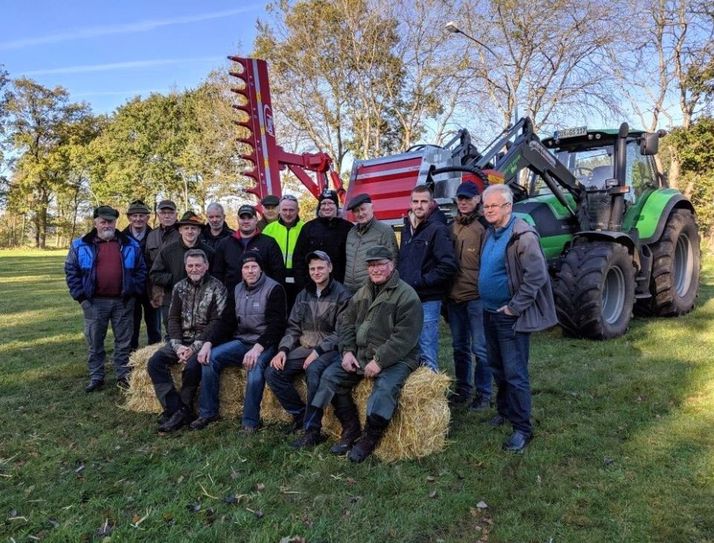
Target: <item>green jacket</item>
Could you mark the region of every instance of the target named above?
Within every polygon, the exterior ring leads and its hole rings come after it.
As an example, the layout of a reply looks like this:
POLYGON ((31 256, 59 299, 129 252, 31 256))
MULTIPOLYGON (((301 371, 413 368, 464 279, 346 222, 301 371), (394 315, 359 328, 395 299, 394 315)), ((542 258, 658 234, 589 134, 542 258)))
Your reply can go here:
MULTIPOLYGON (((283 255, 285 266, 287 270, 292 270, 293 266, 293 255, 296 243, 301 230, 304 224, 302 220, 298 219, 294 226, 288 227, 280 219, 269 224, 261 233, 275 239, 279 246, 283 255)), ((292 277, 292 273, 287 274, 292 277)))
POLYGON ((396 267, 399 250, 394 230, 388 225, 373 218, 364 225, 357 224, 349 231, 346 243, 346 260, 344 286, 352 292, 356 292, 368 279, 367 266, 365 258, 367 249, 376 245, 386 246, 392 253, 396 267))
POLYGON ((373 358, 381 368, 386 368, 402 361, 413 369, 417 368, 420 354, 418 341, 421 334, 423 322, 423 313, 421 301, 413 288, 399 278, 397 269, 384 285, 378 286, 370 282, 361 287, 351 299, 338 324, 339 348, 340 353, 353 352, 363 369, 373 358))

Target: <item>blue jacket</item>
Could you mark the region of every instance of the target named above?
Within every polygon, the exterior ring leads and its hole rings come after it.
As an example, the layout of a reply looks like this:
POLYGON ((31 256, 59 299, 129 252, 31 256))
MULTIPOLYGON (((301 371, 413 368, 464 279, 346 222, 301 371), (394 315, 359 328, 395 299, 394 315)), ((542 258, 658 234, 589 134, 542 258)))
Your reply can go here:
POLYGON ((414 288, 422 302, 440 300, 448 293, 451 287, 451 281, 457 271, 458 266, 449 229, 445 223, 445 216, 436 207, 417 227, 412 234, 409 216, 405 217, 398 260, 398 267, 400 278, 414 288))
MULTIPOLYGON (((70 247, 65 263, 66 281, 72 298, 81 303, 87 299, 91 300, 94 296, 96 284, 96 228, 86 235, 73 241, 70 247)), ((122 257, 122 298, 126 299, 144 293, 146 278, 146 267, 140 246, 137 241, 117 230, 116 237, 119 243, 122 257)))

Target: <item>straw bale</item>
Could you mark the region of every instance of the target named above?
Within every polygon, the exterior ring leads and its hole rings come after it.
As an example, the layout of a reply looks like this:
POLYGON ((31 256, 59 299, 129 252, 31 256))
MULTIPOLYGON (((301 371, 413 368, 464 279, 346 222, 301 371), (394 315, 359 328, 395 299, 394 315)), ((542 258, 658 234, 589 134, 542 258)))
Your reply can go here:
MULTIPOLYGON (((413 372, 407 380, 401 394, 397 411, 375 453, 380 460, 387 462, 424 457, 444 449, 450 417, 447 395, 450 379, 446 374, 433 372, 423 367, 413 372)), ((161 413, 161 407, 155 396, 153 386, 146 370, 148 359, 160 346, 152 345, 132 353, 129 364, 133 367, 130 379, 130 387, 126 394, 125 409, 138 412, 161 413)), ((220 401, 220 413, 223 418, 234 419, 241 415, 244 395, 245 377, 242 368, 230 367, 224 370, 221 376, 220 401)), ((266 386, 261 406, 261 417, 266 422, 291 422, 291 417, 280 405, 270 389, 266 386)), ((367 401, 372 389, 372 380, 364 379, 353 392, 363 426, 364 424, 367 401)), ((341 427, 330 406, 326 411, 323 421, 323 430, 337 440, 340 435, 341 427)), ((296 380, 296 386, 301 397, 306 398, 306 387, 303 377, 296 380)), ((172 375, 177 386, 181 384, 181 366, 172 366, 172 375)))

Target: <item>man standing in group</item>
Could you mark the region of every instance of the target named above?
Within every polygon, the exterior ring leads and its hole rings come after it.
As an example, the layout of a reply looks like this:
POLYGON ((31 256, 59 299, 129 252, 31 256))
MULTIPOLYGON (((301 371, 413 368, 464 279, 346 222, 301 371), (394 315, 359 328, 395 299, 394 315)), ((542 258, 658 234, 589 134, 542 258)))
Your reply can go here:
POLYGON ((113 361, 117 376, 117 385, 127 389, 130 369, 128 365, 133 321, 134 298, 144 292, 146 277, 145 263, 138 242, 115 229, 119 212, 108 206, 99 206, 94 211, 94 229, 84 236, 73 241, 65 262, 66 281, 72 298, 81 304, 84 315, 84 331, 89 351, 88 364, 90 380, 84 391, 90 392, 100 389, 104 383, 105 370, 104 365, 106 356, 104 342, 110 321, 114 337, 113 361))
POLYGON ((458 263, 458 270, 451 287, 448 299, 448 319, 451 331, 455 377, 456 377, 455 391, 450 401, 454 405, 464 404, 469 401, 474 387, 477 391, 470 408, 474 411, 486 410, 490 405, 492 376, 487 361, 486 343, 483 327, 483 312, 480 299, 478 282, 481 245, 485 231, 478 208, 480 201, 479 189, 475 183, 467 181, 459 186, 456 193, 456 200, 458 213, 451 227, 454 247, 458 263))
MULTIPOLYGON (((147 272, 147 280, 143 292, 136 297, 133 318, 133 331, 131 341, 131 351, 138 349, 142 315, 142 309, 147 332, 147 338, 148 344, 154 344, 161 341, 161 324, 159 311, 152 306, 149 294, 150 290, 147 272)), ((152 230, 147 224, 150 213, 148 206, 142 200, 135 200, 128 206, 127 215, 130 224, 123 230, 124 234, 130 236, 139 243, 143 259, 145 257, 147 237, 152 230)))
POLYGON ((262 208, 262 217, 257 224, 257 228, 262 232, 269 224, 279 219, 279 209, 280 199, 274 195, 268 195, 262 199, 260 203, 262 208))
POLYGON ((220 374, 226 366, 242 366, 246 372, 246 380, 242 422, 243 433, 254 433, 260 425, 260 408, 265 384, 264 371, 276 351, 276 347, 285 330, 286 322, 286 301, 283 287, 263 273, 261 257, 256 251, 248 251, 242 255, 242 271, 243 281, 236 286, 234 292, 228 294, 228 303, 223 319, 223 336, 230 336, 231 340, 215 348, 208 361, 203 362, 200 396, 200 417, 189 425, 195 430, 203 429, 219 417, 219 404, 220 374))
POLYGON ((489 362, 497 387, 496 402, 498 413, 489 423, 495 427, 510 421, 514 433, 502 444, 505 451, 522 452, 532 437, 531 410, 531 395, 528 372, 530 333, 548 328, 557 324, 555 309, 546 261, 541 248, 537 232, 525 222, 512 214, 513 195, 509 187, 504 185, 491 185, 483 192, 484 216, 489 224, 482 250, 479 277, 479 289, 484 310, 484 324, 489 362))
POLYGON ((368 268, 365 258, 367 250, 374 246, 379 245, 385 246, 392 254, 392 260, 396 263, 399 250, 394 230, 388 225, 377 220, 374 216, 373 205, 370 198, 367 194, 358 194, 349 201, 346 209, 351 211, 355 219, 355 224, 348 234, 346 242, 346 256, 344 286, 353 293, 366 283, 368 276, 368 268))
POLYGON ((261 233, 257 228, 257 213, 254 207, 246 204, 241 206, 238 211, 238 230, 218 244, 214 261, 213 275, 225 284, 231 295, 236 285, 242 281, 242 255, 250 251, 259 253, 265 274, 282 285, 285 279, 285 267, 280 248, 274 239, 261 233))
POLYGON ((314 251, 306 256, 310 280, 309 284, 299 293, 290 314, 286 331, 278 347, 278 352, 273 358, 265 374, 267 383, 286 411, 293 416, 293 430, 302 428, 305 420, 306 404, 309 406, 320 382, 320 377, 327 366, 338 360, 336 327, 339 316, 350 299, 350 295, 342 285, 331 276, 332 267, 330 255, 322 251, 314 251), (294 380, 304 372, 307 385, 307 402, 303 402, 294 385, 294 380))
POLYGON ((150 278, 153 285, 164 290, 161 307, 162 318, 168 331, 168 316, 171 299, 171 292, 175 284, 186 277, 184 258, 185 253, 191 248, 200 249, 207 255, 209 265, 212 264, 214 254, 212 249, 200 240, 200 234, 204 225, 199 217, 193 211, 187 211, 177 223, 179 235, 179 239, 167 245, 161 249, 150 271, 150 278))
POLYGON ((457 263, 449 231, 428 187, 420 184, 411 192, 410 211, 404 220, 399 257, 399 270, 401 278, 416 290, 423 305, 424 321, 419 343, 421 351, 422 363, 434 371, 438 371, 439 325, 441 310, 441 301, 449 291, 450 282, 457 269, 457 263))
POLYGON ((418 340, 423 322, 422 306, 417 294, 410 286, 399 278, 391 250, 383 246, 369 248, 365 256, 368 266, 369 281, 354 294, 338 322, 339 349, 342 363, 329 366, 323 373, 318 390, 312 402, 315 412, 306 423, 305 446, 320 443, 319 422, 323 411, 331 401, 343 427, 342 440, 331 450, 336 453, 349 452, 348 458, 353 462, 362 462, 374 451, 393 417, 402 387, 411 373, 418 366, 419 352, 418 340), (352 398, 352 389, 364 378, 373 379, 373 388, 367 403, 366 426, 360 440, 352 447, 356 434, 345 431, 359 424, 358 413, 352 398))
POLYGON ((189 249, 184 255, 186 278, 178 282, 173 289, 169 317, 169 341, 150 357, 147 367, 147 371, 153 383, 157 397, 163 408, 159 428, 159 432, 172 432, 191 422, 192 418, 194 397, 200 382, 203 364, 208 363, 213 345, 217 342, 221 319, 226 305, 227 291, 221 282, 208 274, 209 266, 207 255, 200 249, 189 249), (180 393, 176 391, 171 373, 170 366, 178 363, 183 365, 180 393))
POLYGON ((295 274, 296 287, 300 292, 309 282, 308 265, 305 257, 313 251, 323 251, 331 258, 332 277, 340 282, 344 281, 347 236, 353 225, 348 221, 338 216, 339 209, 337 193, 333 190, 325 190, 318 198, 317 218, 307 222, 303 227, 297 240, 293 257, 295 264, 294 270, 295 274))
POLYGON ((208 224, 203 229, 201 236, 202 241, 212 248, 215 251, 219 242, 223 239, 232 235, 234 231, 225 223, 225 214, 223 206, 219 203, 214 202, 208 205, 206 209, 208 224))
MULTIPOLYGON (((152 230, 147 236, 145 247, 145 251, 147 270, 151 270, 152 266, 158 255, 160 250, 167 245, 179 239, 179 235, 176 224, 177 218, 177 208, 175 203, 170 200, 161 200, 157 207, 157 214, 159 221, 159 227, 152 230)), ((151 299, 151 303, 154 308, 160 308, 163 302, 164 290, 159 286, 154 286, 149 277, 149 295, 151 299)))
POLYGON ((298 213, 299 211, 297 197, 290 195, 286 195, 281 198, 279 209, 279 216, 278 220, 269 224, 262 233, 275 239, 279 246, 282 254, 286 272, 284 283, 287 297, 288 308, 291 308, 297 294, 293 264, 293 255, 296 243, 304 223, 300 219, 298 213))

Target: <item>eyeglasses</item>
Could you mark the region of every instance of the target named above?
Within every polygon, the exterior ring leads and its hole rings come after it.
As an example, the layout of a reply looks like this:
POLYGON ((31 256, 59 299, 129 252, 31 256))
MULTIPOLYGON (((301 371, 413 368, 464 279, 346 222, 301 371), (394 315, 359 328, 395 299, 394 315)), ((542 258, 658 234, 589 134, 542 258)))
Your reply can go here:
POLYGON ((501 204, 496 204, 484 205, 483 208, 485 210, 490 210, 500 208, 504 208, 512 204, 510 202, 506 202, 501 204))
POLYGON ((296 202, 298 201, 296 197, 288 194, 281 197, 281 201, 285 201, 286 200, 296 202))

